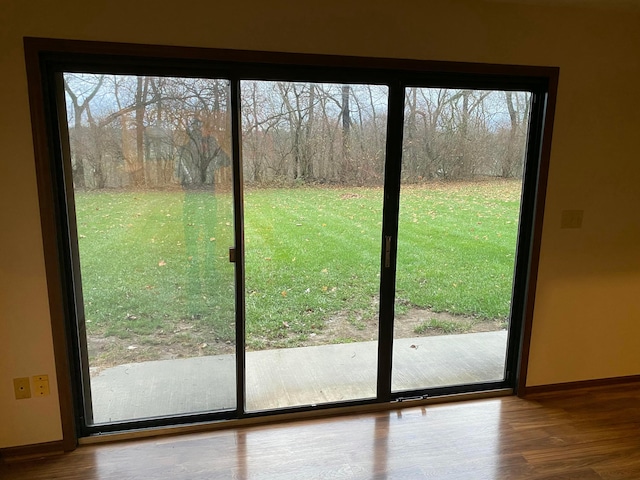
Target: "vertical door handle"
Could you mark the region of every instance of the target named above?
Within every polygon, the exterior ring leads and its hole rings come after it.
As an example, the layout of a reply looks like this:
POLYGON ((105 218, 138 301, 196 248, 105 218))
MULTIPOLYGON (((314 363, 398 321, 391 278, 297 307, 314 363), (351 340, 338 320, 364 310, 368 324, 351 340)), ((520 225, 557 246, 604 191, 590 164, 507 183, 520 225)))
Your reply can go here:
POLYGON ((231 263, 235 263, 236 261, 236 251, 235 247, 229 247, 229 262, 231 263))
POLYGON ((389 268, 390 266, 391 243, 391 241, 392 237, 387 235, 386 237, 385 235, 385 268, 389 268))

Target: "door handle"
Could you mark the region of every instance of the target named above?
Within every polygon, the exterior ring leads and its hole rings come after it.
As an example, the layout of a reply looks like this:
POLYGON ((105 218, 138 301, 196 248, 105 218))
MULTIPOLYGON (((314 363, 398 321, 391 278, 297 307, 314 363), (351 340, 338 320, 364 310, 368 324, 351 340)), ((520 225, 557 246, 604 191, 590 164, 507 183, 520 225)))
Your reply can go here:
POLYGON ((229 262, 232 263, 236 263, 236 251, 235 247, 229 247, 229 262))
POLYGON ((386 237, 385 235, 385 268, 389 268, 390 266, 391 243, 391 241, 392 237, 387 235, 386 237))

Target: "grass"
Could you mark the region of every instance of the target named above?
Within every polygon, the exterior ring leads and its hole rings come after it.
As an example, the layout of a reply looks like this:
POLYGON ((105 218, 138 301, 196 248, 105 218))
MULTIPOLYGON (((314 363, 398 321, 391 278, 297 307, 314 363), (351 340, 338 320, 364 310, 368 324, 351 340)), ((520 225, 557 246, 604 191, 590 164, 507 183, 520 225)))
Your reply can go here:
POLYGON ((456 334, 468 332, 473 326, 471 322, 456 322, 437 319, 431 319, 420 324, 414 329, 415 333, 421 335, 430 331, 445 334, 456 334))
POLYGON ((519 210, 519 182, 492 182, 488 183, 448 185, 431 191, 422 188, 406 189, 402 199, 399 235, 398 274, 396 287, 397 297, 406 300, 403 305, 427 306, 439 311, 489 318, 505 318, 509 313, 519 210))
MULTIPOLYGON (((77 192, 76 201, 83 291, 88 334, 126 338, 130 336, 168 334, 193 336, 210 341, 234 341, 234 266, 228 262, 228 247, 234 244, 231 195, 194 190, 162 192, 77 192)), ((247 342, 250 349, 297 345, 312 333, 323 330, 327 318, 340 312, 355 320, 376 317, 380 269, 382 190, 375 188, 298 188, 294 189, 258 189, 245 191, 246 286, 247 342)), ((519 207, 519 182, 502 181, 403 188, 400 217, 396 309, 399 314, 416 307, 486 318, 506 318, 509 310, 519 207)))
POLYGON ((382 193, 379 189, 358 189, 358 198, 346 198, 347 190, 326 189, 297 189, 293 190, 255 190, 246 194, 246 243, 247 329, 249 340, 257 337, 267 341, 279 335, 299 341, 306 339, 309 334, 323 329, 326 317, 334 313, 343 311, 354 312, 368 311, 371 316, 375 313, 375 300, 378 293, 380 228, 382 193), (287 323, 285 330, 281 325, 284 318, 287 323))
POLYGON ((203 192, 119 192, 115 193, 85 193, 76 195, 80 257, 85 308, 89 333, 126 338, 131 335, 146 335, 154 333, 182 333, 184 321, 192 322, 198 329, 203 329, 219 340, 233 339, 233 308, 234 304, 233 269, 227 258, 227 247, 232 244, 232 227, 228 217, 231 208, 228 197, 211 195, 203 192))

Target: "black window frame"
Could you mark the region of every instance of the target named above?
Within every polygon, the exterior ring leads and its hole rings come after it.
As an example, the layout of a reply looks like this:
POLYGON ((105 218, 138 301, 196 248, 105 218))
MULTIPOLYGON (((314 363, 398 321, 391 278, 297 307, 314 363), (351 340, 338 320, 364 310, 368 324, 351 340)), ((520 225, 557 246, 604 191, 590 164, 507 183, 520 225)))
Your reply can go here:
MULTIPOLYGON (((505 381, 454 386, 410 392, 410 396, 429 397, 492 390, 509 389, 516 393, 523 392, 525 387, 541 235, 559 69, 554 67, 487 64, 211 49, 25 38, 25 44, 42 226, 57 372, 65 441, 68 446, 78 437, 118 431, 299 412, 402 401, 408 392, 391 393, 391 353, 393 334, 393 293, 395 289, 395 272, 382 272, 380 317, 378 395, 375 400, 353 401, 248 413, 240 406, 244 404, 244 348, 237 358, 238 408, 219 412, 191 414, 87 426, 84 409, 88 393, 85 389, 86 362, 72 352, 86 352, 79 337, 82 327, 78 305, 82 305, 74 221, 75 215, 69 167, 64 169, 66 138, 59 105, 64 105, 61 76, 65 72, 221 78, 230 80, 233 116, 232 129, 234 187, 238 200, 235 216, 238 258, 244 259, 239 101, 240 80, 260 80, 383 84, 389 87, 384 213, 381 242, 385 235, 397 237, 405 87, 438 87, 532 92, 532 103, 523 188, 507 362, 505 381)), ((237 288, 244 290, 244 264, 236 262, 237 288)), ((237 325, 237 340, 245 337, 243 317, 237 325)), ((244 315, 243 295, 237 295, 236 308, 244 315)), ((391 262, 395 265, 396 245, 393 245, 391 262)))

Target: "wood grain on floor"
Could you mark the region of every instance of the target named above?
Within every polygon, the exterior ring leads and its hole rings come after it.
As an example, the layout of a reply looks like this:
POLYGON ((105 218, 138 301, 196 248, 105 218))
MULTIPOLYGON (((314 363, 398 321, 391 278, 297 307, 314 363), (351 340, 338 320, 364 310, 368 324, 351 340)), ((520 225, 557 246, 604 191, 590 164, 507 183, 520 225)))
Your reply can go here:
POLYGON ((249 479, 596 479, 640 479, 640 386, 627 385, 586 389, 540 395, 532 399, 505 397, 331 418, 300 421, 273 425, 236 428, 220 431, 87 446, 66 455, 0 466, 0 479, 5 480, 48 480, 207 479, 226 478, 249 479))

